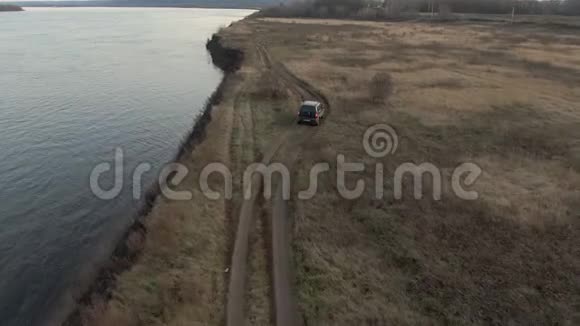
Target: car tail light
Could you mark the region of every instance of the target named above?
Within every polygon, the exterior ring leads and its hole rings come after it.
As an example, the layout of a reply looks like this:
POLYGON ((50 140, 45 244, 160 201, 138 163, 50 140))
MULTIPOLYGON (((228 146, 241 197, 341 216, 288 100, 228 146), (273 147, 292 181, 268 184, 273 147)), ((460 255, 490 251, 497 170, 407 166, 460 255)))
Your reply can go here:
POLYGON ((319 117, 318 113, 315 113, 315 118, 318 118, 319 117))

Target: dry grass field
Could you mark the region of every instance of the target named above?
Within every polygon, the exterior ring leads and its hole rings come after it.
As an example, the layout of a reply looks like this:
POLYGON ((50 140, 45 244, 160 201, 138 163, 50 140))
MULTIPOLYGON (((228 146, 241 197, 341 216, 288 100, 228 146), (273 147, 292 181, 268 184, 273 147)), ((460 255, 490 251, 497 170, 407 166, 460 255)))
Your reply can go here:
POLYGON ((324 177, 314 200, 296 202, 294 240, 299 300, 307 325, 394 324, 398 325, 455 324, 577 324, 580 310, 580 242, 579 235, 580 175, 580 37, 576 30, 551 28, 539 25, 387 23, 284 19, 268 19, 246 22, 278 61, 284 62, 290 70, 325 93, 332 103, 332 114, 315 138, 304 144, 300 153, 299 189, 306 189, 309 169, 315 162, 328 161, 336 170, 336 154, 344 154, 349 162, 365 162, 366 172, 351 175, 366 181, 365 196, 356 200, 343 200, 336 190, 332 173, 324 177), (441 201, 430 199, 428 190, 422 201, 412 198, 412 182, 405 183, 403 200, 394 200, 392 178, 394 169, 403 162, 430 162, 447 172, 463 162, 475 162, 484 172, 472 189, 479 192, 479 200, 466 201, 456 198, 446 186, 441 201), (385 165, 385 200, 374 200, 374 167, 377 160, 367 156, 361 144, 365 129, 377 123, 387 123, 397 130, 400 143, 397 152, 379 161, 385 165), (369 93, 375 74, 389 73, 393 89, 385 103, 376 104, 369 93))
MULTIPOLYGON (((295 291, 305 325, 574 325, 580 323, 580 36, 577 30, 530 24, 522 25, 463 23, 434 24, 413 22, 394 23, 288 19, 247 19, 219 32, 228 46, 244 50, 245 60, 241 70, 227 78, 223 103, 217 106, 207 130, 208 139, 182 158, 191 173, 181 187, 194 191, 193 201, 174 202, 159 198, 147 221, 147 237, 139 261, 118 279, 110 301, 98 303, 82 312, 87 325, 223 325, 229 262, 237 215, 242 201, 240 175, 247 164, 258 161, 284 133, 302 134, 307 127, 293 125, 298 99, 266 68, 254 48, 261 43, 275 60, 326 95, 331 105, 331 113, 312 138, 278 156, 295 158, 292 202, 295 291), (413 199, 413 179, 404 178, 403 199, 394 198, 392 176, 397 167, 404 162, 429 162, 440 168, 445 179, 441 201, 429 196, 434 183, 426 179, 423 199, 413 199), (231 201, 206 199, 199 191, 198 175, 205 164, 216 161, 227 163, 234 173, 234 196, 231 201), (366 128, 384 122, 397 130, 399 143, 396 153, 376 160, 365 153, 361 142, 366 128), (479 192, 479 199, 469 202, 455 197, 449 184, 451 170, 463 162, 475 162, 484 172, 470 189, 479 192), (364 162, 366 171, 348 174, 347 185, 352 188, 358 178, 366 182, 364 195, 356 200, 343 200, 336 188, 336 155, 343 154, 348 162, 364 162), (332 171, 320 176, 317 195, 311 200, 296 200, 296 191, 307 188, 310 168, 317 162, 329 162, 332 171), (384 164, 384 198, 376 200, 374 176, 376 163, 384 164), (376 84, 376 75, 389 76, 388 82, 376 84), (384 91, 384 97, 376 98, 377 89, 384 91)), ((272 325, 271 281, 268 269, 268 202, 262 202, 250 243, 247 325, 272 325)), ((223 189, 223 180, 212 180, 212 189, 223 189)))

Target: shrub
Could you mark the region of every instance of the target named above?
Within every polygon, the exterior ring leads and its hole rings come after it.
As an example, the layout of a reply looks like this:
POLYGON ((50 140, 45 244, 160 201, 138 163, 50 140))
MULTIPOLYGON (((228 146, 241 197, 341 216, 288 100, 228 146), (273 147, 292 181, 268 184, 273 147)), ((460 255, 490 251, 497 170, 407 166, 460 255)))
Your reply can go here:
POLYGON ((318 17, 325 18, 329 17, 338 18, 346 17, 355 15, 360 10, 369 6, 368 0, 305 0, 287 3, 283 3, 279 6, 267 8, 261 11, 260 14, 265 16, 284 17, 318 17))
POLYGON ((384 103, 385 99, 391 94, 393 89, 392 80, 391 76, 387 73, 383 72, 379 72, 372 78, 369 89, 370 96, 371 100, 375 103, 384 103))

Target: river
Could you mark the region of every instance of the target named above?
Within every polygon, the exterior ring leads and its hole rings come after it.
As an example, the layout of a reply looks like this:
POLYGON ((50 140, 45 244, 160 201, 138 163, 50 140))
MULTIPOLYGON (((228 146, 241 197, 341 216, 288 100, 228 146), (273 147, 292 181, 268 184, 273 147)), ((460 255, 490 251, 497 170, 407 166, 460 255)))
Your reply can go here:
POLYGON ((157 168, 173 158, 183 136, 189 131, 197 114, 222 77, 205 50, 205 41, 219 28, 250 14, 249 10, 110 8, 27 8, 26 12, 0 13, 0 205, 0 324, 6 326, 19 325, 42 325, 60 306, 71 302, 71 295, 82 285, 83 275, 111 249, 109 244, 131 220, 139 202, 125 189, 113 200, 101 200, 90 191, 89 177, 94 167, 103 162, 112 162, 116 148, 123 150, 126 186, 131 182, 130 171, 140 163, 149 163, 155 168, 144 176, 144 184, 152 183, 157 168))

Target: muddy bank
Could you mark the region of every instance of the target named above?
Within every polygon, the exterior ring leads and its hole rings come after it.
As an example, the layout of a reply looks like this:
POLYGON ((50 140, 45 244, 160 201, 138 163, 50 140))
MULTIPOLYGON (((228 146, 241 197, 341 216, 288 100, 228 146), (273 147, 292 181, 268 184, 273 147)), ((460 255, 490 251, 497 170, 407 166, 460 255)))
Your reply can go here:
MULTIPOLYGON (((158 183, 151 185, 146 192, 141 207, 135 214, 134 221, 121 237, 107 262, 96 271, 83 294, 76 299, 76 307, 62 308, 69 311, 68 318, 61 324, 67 326, 78 326, 83 325, 83 312, 108 301, 111 297, 115 284, 117 276, 130 269, 139 257, 144 245, 147 232, 145 221, 155 204, 156 200, 160 194, 160 187, 158 183)), ((218 67, 225 73, 217 88, 208 99, 201 113, 197 116, 190 132, 185 135, 175 155, 174 162, 179 162, 184 159, 185 154, 195 152, 195 147, 206 140, 206 129, 212 118, 212 108, 222 101, 225 84, 230 75, 240 68, 243 58, 243 52, 237 50, 224 47, 219 37, 215 35, 206 42, 206 48, 210 54, 214 65, 218 67)))

